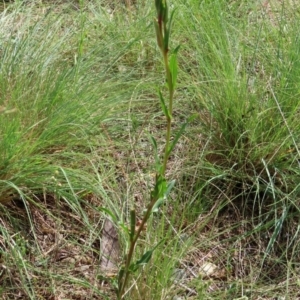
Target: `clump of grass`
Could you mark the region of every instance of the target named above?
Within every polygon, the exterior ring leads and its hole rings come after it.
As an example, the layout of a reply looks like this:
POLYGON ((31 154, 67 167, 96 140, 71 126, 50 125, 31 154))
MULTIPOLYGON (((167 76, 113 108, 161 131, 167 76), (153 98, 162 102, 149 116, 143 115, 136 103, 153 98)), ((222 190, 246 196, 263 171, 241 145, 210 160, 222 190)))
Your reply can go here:
MULTIPOLYGON (((132 92, 132 88, 117 91, 120 86, 129 87, 130 82, 111 76, 108 71, 114 62, 107 62, 103 56, 96 56, 111 45, 113 38, 99 49, 94 40, 87 40, 86 31, 94 37, 92 24, 85 22, 86 11, 73 11, 73 6, 63 5, 60 12, 50 6, 37 6, 33 3, 26 6, 20 6, 16 2, 0 15, 1 44, 0 55, 0 140, 0 175, 1 229, 1 258, 3 262, 3 295, 19 293, 29 299, 37 299, 39 293, 44 293, 46 298, 51 298, 53 294, 51 280, 58 281, 57 271, 49 266, 49 261, 57 261, 55 251, 62 248, 60 242, 54 252, 47 243, 40 242, 41 235, 45 234, 54 242, 52 234, 66 231, 65 242, 72 244, 71 248, 86 248, 82 253, 88 253, 93 258, 93 242, 97 239, 100 225, 99 221, 90 225, 95 215, 98 219, 97 208, 108 198, 103 186, 103 177, 107 178, 112 167, 102 166, 96 167, 98 162, 93 154, 98 142, 102 138, 103 122, 107 120, 112 108, 123 102, 132 92), (81 246, 77 237, 72 236, 69 225, 90 236, 81 246), (36 271, 44 283, 42 290, 32 279, 36 271), (96 237, 93 227, 98 228, 96 237), (42 272, 36 265, 42 266, 42 272), (14 237, 15 231, 20 232, 14 237), (20 276, 14 276, 16 271, 20 276)), ((111 55, 115 57, 122 57, 126 45, 112 50, 111 55)), ((90 287, 95 295, 104 295, 99 290, 95 292, 89 283, 81 283, 90 287)), ((67 281, 73 279, 66 277, 67 281)))
MULTIPOLYGON (((6 33, 10 28, 12 34, 4 36, 1 52, 1 71, 0 75, 1 95, 1 133, 1 177, 3 184, 2 198, 9 200, 10 189, 4 181, 11 182, 16 186, 38 189, 51 183, 50 179, 60 166, 65 166, 85 164, 82 154, 76 157, 76 153, 89 153, 92 148, 91 136, 97 136, 102 130, 100 125, 112 107, 112 103, 121 102, 124 95, 115 95, 111 89, 112 79, 107 79, 106 70, 102 68, 103 64, 100 58, 94 61, 96 55, 85 54, 83 50, 86 40, 82 40, 82 31, 85 31, 82 15, 78 17, 79 24, 72 24, 70 20, 66 20, 63 11, 59 14, 48 11, 35 21, 28 21, 29 15, 16 12, 9 14, 3 13, 6 33), (61 29, 68 21, 73 25, 73 30, 61 29), (22 25, 16 28, 15 21, 19 18, 25 18, 20 21, 22 25)), ((27 13, 32 12, 29 6, 27 13)), ((115 80, 116 87, 120 84, 115 80)), ((91 52, 96 50, 90 48, 91 52)))
MULTIPOLYGON (((194 184, 193 188, 197 197, 187 203, 191 208, 196 206, 210 210, 213 206, 218 212, 219 217, 215 222, 215 226, 226 226, 226 221, 219 223, 220 218, 234 218, 236 226, 241 222, 247 222, 245 235, 253 233, 252 241, 260 239, 263 253, 257 250, 262 259, 255 265, 260 271, 262 281, 273 276, 271 271, 267 266, 278 259, 276 266, 286 268, 288 264, 284 256, 298 260, 288 249, 284 237, 288 231, 298 241, 298 228, 292 224, 298 212, 299 184, 296 179, 299 175, 299 139, 298 104, 294 97, 298 94, 298 85, 294 80, 299 77, 299 68, 294 56, 299 46, 298 34, 295 30, 299 25, 294 19, 288 26, 284 8, 276 11, 278 23, 270 25, 269 14, 263 15, 257 24, 249 24, 241 22, 239 26, 232 18, 232 10, 225 1, 202 3, 200 16, 190 11, 190 18, 194 20, 187 27, 189 43, 194 49, 193 61, 197 68, 188 69, 193 82, 187 87, 196 94, 193 107, 198 111, 201 134, 199 139, 200 147, 198 151, 199 162, 193 175, 194 184)), ((258 16, 261 11, 253 6, 251 14, 258 16)), ((250 242, 246 240, 242 247, 248 248, 250 242)), ((194 160, 197 149, 191 154, 194 160)))

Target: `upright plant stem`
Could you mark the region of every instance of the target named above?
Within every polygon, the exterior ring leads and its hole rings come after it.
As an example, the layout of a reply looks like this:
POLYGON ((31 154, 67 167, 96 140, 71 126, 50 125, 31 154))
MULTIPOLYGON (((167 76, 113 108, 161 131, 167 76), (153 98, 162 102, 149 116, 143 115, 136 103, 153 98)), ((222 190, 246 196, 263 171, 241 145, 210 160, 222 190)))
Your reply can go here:
POLYGON ((173 105, 173 99, 174 91, 172 83, 172 78, 169 66, 167 49, 162 49, 164 60, 165 70, 167 79, 167 83, 169 91, 169 110, 170 114, 166 116, 167 123, 166 136, 166 141, 164 154, 163 163, 163 170, 162 172, 164 177, 166 170, 167 164, 169 156, 169 148, 171 133, 171 124, 172 120, 171 120, 173 105))
MULTIPOLYGON (((152 209, 158 199, 157 197, 152 197, 149 205, 138 228, 132 241, 131 241, 126 260, 124 271, 125 276, 118 294, 118 299, 122 299, 124 295, 125 291, 125 287, 126 287, 130 272, 129 268, 133 255, 136 244, 145 225, 151 214, 152 209)), ((162 176, 165 176, 166 169, 169 156, 169 148, 171 133, 171 121, 172 121, 170 116, 166 116, 167 122, 165 147, 163 159, 162 176)), ((174 91, 172 85, 172 80, 168 62, 168 56, 167 52, 163 54, 165 67, 165 71, 167 76, 167 82, 169 90, 169 107, 170 114, 172 113, 173 97, 174 91)))
POLYGON ((141 233, 151 213, 152 209, 154 205, 158 199, 154 198, 153 198, 150 203, 144 216, 136 232, 133 240, 131 241, 129 250, 126 259, 125 270, 124 268, 125 273, 125 277, 121 286, 121 289, 119 290, 118 299, 122 299, 124 295, 125 291, 125 287, 126 287, 129 276, 130 271, 129 269, 132 258, 137 240, 138 240, 141 233))
POLYGON ((117 296, 119 300, 124 299, 125 291, 131 270, 131 264, 136 244, 146 223, 151 215, 153 207, 160 198, 165 197, 166 182, 165 177, 168 159, 170 154, 171 124, 172 120, 173 99, 174 91, 174 85, 172 80, 172 76, 169 64, 168 50, 169 28, 167 28, 168 12, 166 0, 155 0, 155 3, 157 11, 157 20, 155 20, 155 26, 158 45, 162 53, 166 75, 167 85, 169 92, 169 101, 166 116, 166 132, 165 147, 160 169, 156 171, 156 176, 155 185, 150 194, 150 202, 140 224, 135 233, 130 235, 130 246, 125 261, 124 269, 121 269, 119 276, 119 284, 117 296))

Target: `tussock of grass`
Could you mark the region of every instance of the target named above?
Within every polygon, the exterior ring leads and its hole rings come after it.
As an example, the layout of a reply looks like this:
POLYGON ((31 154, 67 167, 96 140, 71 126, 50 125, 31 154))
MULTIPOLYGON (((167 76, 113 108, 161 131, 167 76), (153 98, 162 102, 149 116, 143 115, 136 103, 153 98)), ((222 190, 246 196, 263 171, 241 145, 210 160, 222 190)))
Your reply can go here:
MULTIPOLYGON (((121 224, 126 224, 130 207, 135 204, 142 214, 153 179, 153 160, 149 138, 149 132, 159 141, 163 139, 162 116, 156 94, 156 86, 161 84, 163 69, 152 26, 153 3, 138 2, 129 14, 123 4, 100 2, 61 2, 55 6, 48 2, 17 3, 7 5, 0 17, 0 246, 0 294, 3 299, 50 299, 56 297, 71 299, 114 299, 114 276, 107 278, 99 267, 102 223, 106 216, 99 208, 104 207, 114 212, 121 224)), ((148 222, 138 254, 165 239, 154 253, 151 262, 129 283, 128 299, 172 299, 175 295, 192 299, 233 299, 246 296, 250 299, 268 299, 285 296, 295 300, 298 296, 299 250, 299 121, 299 34, 298 7, 287 2, 265 6, 247 1, 190 1, 176 1, 172 42, 180 43, 178 87, 175 97, 173 126, 176 131, 191 113, 198 116, 190 125, 171 158, 168 176, 177 179, 176 186, 166 206, 148 222), (209 277, 201 276, 201 268, 207 261, 217 266, 218 271, 209 277), (174 281, 175 272, 184 271, 185 277, 179 281, 174 281)), ((116 221, 124 254, 126 246, 123 239, 124 230, 116 221)))
MULTIPOLYGON (((228 253, 239 251, 240 259, 247 256, 247 248, 261 259, 251 261, 234 272, 234 277, 246 281, 248 276, 253 276, 253 269, 258 270, 255 282, 278 282, 278 271, 282 272, 282 281, 291 279, 286 277, 289 272, 290 265, 287 261, 298 259, 295 248, 291 251, 287 236, 288 231, 293 242, 298 236, 297 226, 292 229, 299 195, 299 185, 295 178, 299 176, 298 123, 298 103, 294 101, 294 97, 298 92, 290 81, 287 85, 286 77, 299 78, 298 69, 294 64, 292 58, 297 42, 295 27, 299 26, 293 18, 283 32, 281 26, 286 23, 285 14, 276 14, 281 23, 270 25, 267 14, 259 23, 257 31, 250 30, 245 41, 245 23, 232 27, 231 15, 225 2, 217 5, 206 5, 207 16, 203 5, 201 18, 194 18, 194 27, 190 27, 190 38, 194 53, 197 53, 198 73, 194 75, 195 83, 191 88, 196 90, 197 96, 201 137, 199 141, 203 146, 203 151, 198 152, 199 162, 193 185, 197 198, 187 204, 193 207, 199 201, 208 201, 213 209, 219 209, 218 217, 210 224, 222 235, 222 244, 226 245, 227 237, 234 246, 225 245, 222 264, 228 265, 228 253), (237 242, 243 254, 237 248, 237 242), (213 14, 216 18, 209 18, 213 14)), ((252 9, 252 15, 260 11, 252 9)))

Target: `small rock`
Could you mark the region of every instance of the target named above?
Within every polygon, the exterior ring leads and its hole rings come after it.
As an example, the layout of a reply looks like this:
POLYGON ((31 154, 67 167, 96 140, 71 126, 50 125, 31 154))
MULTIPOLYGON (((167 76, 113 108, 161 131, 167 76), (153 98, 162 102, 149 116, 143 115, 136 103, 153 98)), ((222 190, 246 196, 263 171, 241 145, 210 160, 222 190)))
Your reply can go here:
POLYGON ((216 274, 216 272, 218 268, 215 264, 209 262, 205 262, 200 268, 199 273, 200 276, 204 278, 207 277, 211 277, 215 272, 216 274))
POLYGON ((175 296, 171 299, 174 300, 184 300, 184 298, 179 296, 175 296))

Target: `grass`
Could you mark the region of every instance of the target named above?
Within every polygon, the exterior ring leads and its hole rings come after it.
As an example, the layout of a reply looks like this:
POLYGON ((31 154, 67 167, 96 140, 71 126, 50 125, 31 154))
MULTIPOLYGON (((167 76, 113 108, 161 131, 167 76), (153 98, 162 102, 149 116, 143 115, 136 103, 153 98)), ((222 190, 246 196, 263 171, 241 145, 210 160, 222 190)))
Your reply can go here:
MULTIPOLYGON (((163 66, 153 27, 154 3, 139 2, 128 12, 122 3, 73 1, 16 3, 6 4, 0 16, 0 210, 0 294, 3 299, 115 299, 115 270, 109 275, 101 269, 101 241, 103 222, 107 218, 106 209, 114 212, 122 255, 127 252, 123 229, 129 222, 129 210, 134 204, 140 218, 153 182, 154 162, 149 135, 153 135, 160 145, 164 138, 164 119, 157 96, 157 87, 163 84, 163 66)), ((240 1, 174 1, 175 11, 171 47, 181 44, 179 55, 178 87, 174 96, 173 131, 177 131, 190 115, 196 114, 171 156, 167 176, 177 182, 166 205, 150 219, 137 250, 137 256, 163 240, 150 261, 136 276, 130 277, 127 299, 272 299, 281 297, 297 300, 299 287, 299 103, 299 4, 285 1, 281 4, 240 1), (204 272, 209 262, 212 272, 204 272)))

